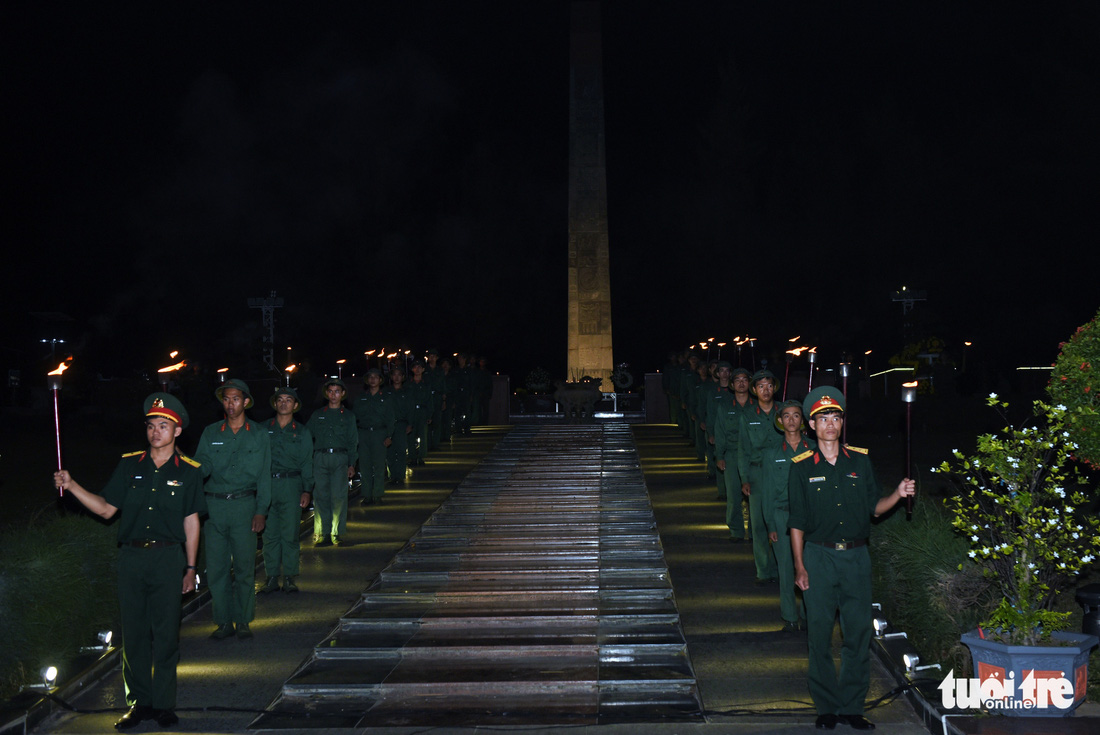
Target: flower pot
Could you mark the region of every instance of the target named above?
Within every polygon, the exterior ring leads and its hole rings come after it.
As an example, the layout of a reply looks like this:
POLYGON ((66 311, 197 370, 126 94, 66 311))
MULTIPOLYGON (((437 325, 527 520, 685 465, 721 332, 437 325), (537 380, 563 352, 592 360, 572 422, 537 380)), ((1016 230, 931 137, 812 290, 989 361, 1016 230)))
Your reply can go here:
POLYGON ((989 679, 996 679, 1011 696, 989 708, 991 712, 1014 716, 1070 716, 1085 697, 1087 688, 1089 651, 1100 643, 1100 638, 1092 635, 1063 632, 1056 632, 1051 635, 1052 640, 1060 642, 1049 646, 1011 645, 979 637, 977 629, 961 635, 961 642, 971 650, 976 680, 985 683, 989 679), (1063 708, 1056 705, 1049 691, 1056 691, 1061 678, 1072 684, 1072 702, 1063 708), (1030 698, 1026 680, 1030 677, 1036 686, 1030 698))

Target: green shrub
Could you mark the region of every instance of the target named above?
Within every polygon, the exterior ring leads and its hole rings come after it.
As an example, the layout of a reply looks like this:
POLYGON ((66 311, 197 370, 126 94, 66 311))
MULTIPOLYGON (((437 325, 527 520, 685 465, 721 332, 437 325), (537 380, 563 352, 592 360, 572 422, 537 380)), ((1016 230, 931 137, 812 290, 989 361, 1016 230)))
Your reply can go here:
POLYGON ((0 630, 5 631, 5 642, 0 648, 0 699, 7 699, 16 694, 22 684, 35 681, 40 666, 51 664, 62 670, 77 659, 80 646, 94 644, 97 632, 106 628, 119 632, 116 566, 116 529, 90 517, 71 515, 41 520, 30 526, 5 531, 0 537, 0 630))
POLYGON ((960 643, 959 634, 974 627, 995 605, 995 589, 973 564, 961 565, 967 558, 968 547, 964 539, 954 532, 948 514, 938 499, 922 496, 915 505, 912 520, 906 521, 904 512, 900 511, 873 527, 871 542, 874 563, 873 588, 874 599, 882 604, 884 616, 895 629, 904 630, 924 660, 941 664, 945 672, 953 668, 958 672, 970 670, 970 652, 960 643))
POLYGON ((1090 322, 1079 327, 1069 340, 1060 345, 1060 353, 1053 367, 1051 379, 1048 388, 1052 402, 1066 406, 1066 421, 1073 440, 1077 445, 1075 457, 1095 469, 1100 468, 1100 391, 1100 309, 1090 322))

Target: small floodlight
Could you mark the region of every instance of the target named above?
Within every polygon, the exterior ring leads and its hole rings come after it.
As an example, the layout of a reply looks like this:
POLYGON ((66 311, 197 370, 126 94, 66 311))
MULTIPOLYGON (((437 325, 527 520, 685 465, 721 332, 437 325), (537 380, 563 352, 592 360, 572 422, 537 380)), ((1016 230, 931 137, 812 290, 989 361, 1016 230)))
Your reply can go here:
POLYGON ((40 673, 43 685, 47 688, 51 688, 55 685, 58 675, 58 671, 56 667, 52 666, 46 666, 41 669, 40 673))
POLYGON ((914 672, 919 663, 920 659, 918 655, 914 653, 904 653, 902 659, 908 673, 914 672))
POLYGON ((80 653, 101 652, 105 652, 111 648, 111 642, 113 638, 113 631, 109 630, 102 630, 97 635, 98 645, 80 647, 80 653))
POLYGON ((884 636, 889 625, 887 620, 883 618, 873 618, 873 626, 876 637, 880 638, 884 636))

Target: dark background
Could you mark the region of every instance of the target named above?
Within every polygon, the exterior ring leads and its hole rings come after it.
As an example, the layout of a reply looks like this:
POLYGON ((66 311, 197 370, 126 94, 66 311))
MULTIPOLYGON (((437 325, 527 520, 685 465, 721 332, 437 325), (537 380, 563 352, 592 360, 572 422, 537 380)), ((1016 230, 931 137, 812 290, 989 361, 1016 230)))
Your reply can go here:
MULTIPOLYGON (((534 365, 565 374, 569 3, 524 1, 303 4, 136 4, 104 7, 17 3, 2 10, 4 68, 2 364, 36 386, 51 349, 37 340, 63 336, 79 364, 108 378, 168 365, 170 348, 202 364, 254 375, 260 352, 260 314, 245 301, 277 290, 287 305, 276 312, 276 360, 287 350, 331 373, 333 361, 379 347, 482 352, 517 385, 534 365)), ((777 359, 795 334, 818 346, 824 362, 873 348, 872 371, 907 341, 934 334, 957 356, 964 338, 988 372, 1052 362, 1063 339, 1095 313, 1100 106, 1096 4, 988 5, 957 3, 794 4, 634 2, 605 2, 603 22, 615 361, 631 363, 635 375, 661 367, 666 351, 711 337, 757 336, 757 355, 777 359), (928 291, 906 330, 892 293, 902 286, 928 291)))

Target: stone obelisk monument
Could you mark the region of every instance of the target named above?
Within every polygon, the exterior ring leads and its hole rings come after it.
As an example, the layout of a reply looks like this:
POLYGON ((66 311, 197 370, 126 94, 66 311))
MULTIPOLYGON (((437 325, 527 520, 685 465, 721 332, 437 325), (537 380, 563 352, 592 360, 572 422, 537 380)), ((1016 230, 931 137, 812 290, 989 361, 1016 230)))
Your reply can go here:
POLYGON ((613 370, 607 207, 601 39, 599 2, 578 1, 571 4, 569 192, 568 327, 568 378, 573 381, 585 375, 602 379, 602 391, 614 391, 610 377, 613 370))

